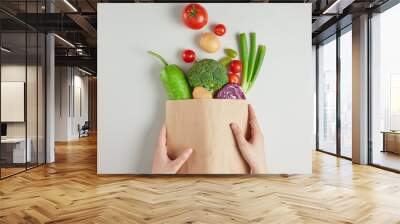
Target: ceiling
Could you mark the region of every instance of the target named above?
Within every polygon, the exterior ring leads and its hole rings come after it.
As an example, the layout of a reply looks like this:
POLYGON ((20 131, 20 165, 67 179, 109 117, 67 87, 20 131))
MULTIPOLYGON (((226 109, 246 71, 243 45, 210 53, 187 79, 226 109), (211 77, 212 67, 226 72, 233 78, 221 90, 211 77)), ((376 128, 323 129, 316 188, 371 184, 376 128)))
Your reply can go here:
MULTIPOLYGON (((152 1, 148 0, 47 0, 47 9, 46 6, 46 0, 1 0, 0 5, 0 21, 2 32, 9 32, 14 33, 19 32, 27 27, 40 32, 55 32, 60 38, 56 38, 56 65, 68 65, 85 67, 95 72, 96 68, 97 45, 96 41, 97 37, 96 31, 97 27, 97 3, 101 3, 108 2, 117 3, 158 2, 188 2, 183 0, 168 1, 156 0, 152 1), (73 47, 61 39, 63 39, 75 46, 73 47), (48 13, 51 9, 52 13, 48 13)), ((250 2, 263 3, 312 3, 312 26, 313 44, 317 43, 335 33, 337 28, 351 24, 352 17, 371 9, 376 8, 389 0, 252 0, 250 2)), ((10 41, 15 41, 17 46, 20 38, 12 38, 10 33, 10 41)), ((215 1, 210 0, 198 2, 227 2, 225 1, 215 1)), ((250 1, 237 0, 233 0, 229 2, 248 2, 250 1)))

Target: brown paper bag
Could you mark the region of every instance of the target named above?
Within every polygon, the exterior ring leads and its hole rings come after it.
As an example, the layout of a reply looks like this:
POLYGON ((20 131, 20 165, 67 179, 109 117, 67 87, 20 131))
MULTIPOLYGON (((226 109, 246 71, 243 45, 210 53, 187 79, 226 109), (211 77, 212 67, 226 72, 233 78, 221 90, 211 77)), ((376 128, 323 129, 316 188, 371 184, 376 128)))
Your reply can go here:
POLYGON ((247 132, 248 114, 248 104, 246 100, 197 99, 192 100, 175 100, 166 102, 166 116, 167 138, 168 153, 171 158, 176 158, 185 148, 192 148, 193 152, 189 159, 179 171, 180 174, 245 174, 250 172, 247 164, 243 159, 237 147, 229 123, 236 122, 245 134, 247 132))

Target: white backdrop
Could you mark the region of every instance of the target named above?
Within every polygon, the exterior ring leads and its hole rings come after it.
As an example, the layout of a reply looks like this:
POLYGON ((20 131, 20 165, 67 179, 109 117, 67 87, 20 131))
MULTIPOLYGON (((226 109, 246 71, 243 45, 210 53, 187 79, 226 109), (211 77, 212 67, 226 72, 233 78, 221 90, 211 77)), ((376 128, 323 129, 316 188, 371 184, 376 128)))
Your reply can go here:
POLYGON ((180 60, 180 52, 187 47, 195 50, 198 58, 221 58, 225 47, 238 49, 237 33, 255 31, 257 35, 257 43, 267 45, 267 52, 263 66, 256 83, 248 95, 249 100, 254 106, 265 137, 265 144, 268 173, 311 173, 313 140, 313 100, 314 78, 312 74, 311 47, 311 4, 222 3, 202 4, 208 10, 210 24, 199 31, 188 29, 181 21, 181 13, 185 4, 115 4, 98 4, 98 167, 98 174, 109 174, 150 173, 153 154, 158 133, 164 119, 165 95, 158 75, 162 67, 156 60, 148 55, 145 51, 152 50, 160 53, 170 63, 178 64, 185 70, 189 67, 180 60), (202 32, 211 31, 212 24, 223 23, 227 28, 227 33, 221 38, 222 46, 221 50, 215 54, 204 53, 196 45, 198 37, 202 32))
POLYGON ((24 114, 25 110, 24 111, 25 91, 25 82, 1 82, 1 122, 25 122, 24 114))

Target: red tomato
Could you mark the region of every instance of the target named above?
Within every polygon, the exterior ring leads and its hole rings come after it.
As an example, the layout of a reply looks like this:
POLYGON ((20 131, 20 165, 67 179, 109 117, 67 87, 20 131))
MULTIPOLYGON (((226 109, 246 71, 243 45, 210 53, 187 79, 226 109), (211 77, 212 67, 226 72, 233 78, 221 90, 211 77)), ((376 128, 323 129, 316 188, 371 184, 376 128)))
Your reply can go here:
POLYGON ((208 22, 208 14, 205 8, 199 4, 195 3, 191 3, 186 6, 183 11, 182 15, 182 19, 183 21, 189 28, 197 30, 203 28, 208 22))
POLYGON ((230 71, 232 71, 234 73, 240 73, 242 70, 242 63, 238 60, 232 60, 230 66, 230 71))
POLYGON ((221 36, 225 34, 226 33, 226 29, 224 25, 222 24, 217 24, 214 28, 214 33, 219 36, 221 36))
POLYGON ((239 85, 240 83, 240 77, 236 74, 229 74, 229 83, 234 83, 239 85))
POLYGON ((239 76, 240 78, 240 73, 236 73, 230 70, 228 72, 228 76, 233 75, 239 76))
POLYGON ((195 52, 193 50, 187 49, 183 51, 182 54, 182 60, 187 63, 190 63, 194 61, 196 57, 195 52))

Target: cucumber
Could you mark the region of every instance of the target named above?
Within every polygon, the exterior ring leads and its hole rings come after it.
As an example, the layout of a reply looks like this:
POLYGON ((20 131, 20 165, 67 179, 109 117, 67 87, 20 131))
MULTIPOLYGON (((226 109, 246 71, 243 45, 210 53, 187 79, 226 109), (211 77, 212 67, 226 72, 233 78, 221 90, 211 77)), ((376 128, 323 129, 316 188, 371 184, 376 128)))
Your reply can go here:
POLYGON ((165 59, 158 54, 152 51, 148 51, 149 54, 157 58, 165 67, 160 71, 160 78, 161 80, 167 95, 170 100, 190 99, 192 98, 191 89, 185 76, 182 70, 177 65, 173 64, 168 64, 165 59))

